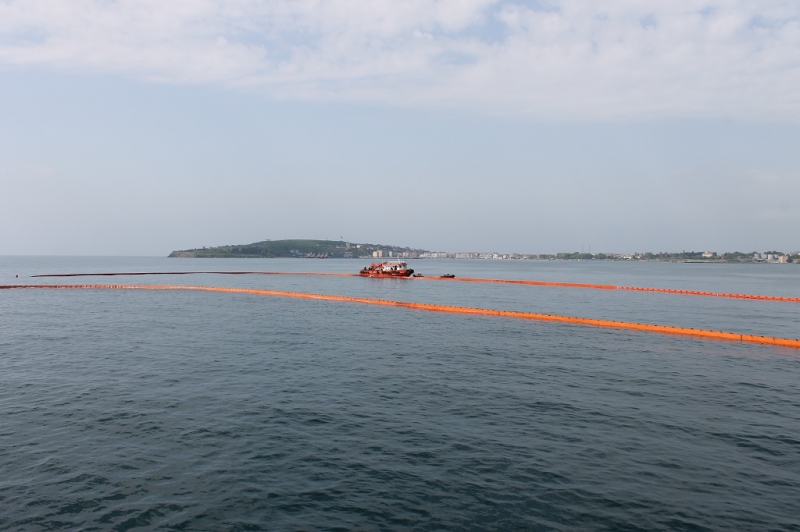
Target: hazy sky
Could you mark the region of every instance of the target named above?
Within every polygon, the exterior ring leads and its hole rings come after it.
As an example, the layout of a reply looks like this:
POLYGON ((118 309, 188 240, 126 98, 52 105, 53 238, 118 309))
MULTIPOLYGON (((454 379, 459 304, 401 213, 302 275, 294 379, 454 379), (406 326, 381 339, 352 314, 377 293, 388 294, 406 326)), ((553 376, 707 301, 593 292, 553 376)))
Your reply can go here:
POLYGON ((327 238, 438 249, 514 252, 736 250, 800 250, 800 1, 700 1, 288 0, 205 1, 0 0, 0 255, 27 254, 165 255, 175 249, 285 238, 327 238))

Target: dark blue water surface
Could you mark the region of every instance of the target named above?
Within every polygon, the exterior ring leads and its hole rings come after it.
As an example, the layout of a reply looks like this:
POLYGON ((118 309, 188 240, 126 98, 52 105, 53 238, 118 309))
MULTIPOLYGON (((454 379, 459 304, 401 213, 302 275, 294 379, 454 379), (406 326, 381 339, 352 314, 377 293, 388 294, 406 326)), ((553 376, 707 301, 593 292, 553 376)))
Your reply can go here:
MULTIPOLYGON (((171 529, 185 530, 800 530, 800 352, 790 349, 559 324, 238 294, 172 291, 0 290, 0 530, 78 529, 85 530, 171 529)), ((531 311, 708 328, 800 338, 800 304, 613 291, 356 278, 198 275, 31 280, 31 274, 63 272, 215 270, 358 271, 364 261, 0 257, 0 284, 35 283, 186 284, 266 288, 531 311)), ((800 266, 508 261, 415 261, 411 266, 430 274, 604 283, 800 297, 800 266)))

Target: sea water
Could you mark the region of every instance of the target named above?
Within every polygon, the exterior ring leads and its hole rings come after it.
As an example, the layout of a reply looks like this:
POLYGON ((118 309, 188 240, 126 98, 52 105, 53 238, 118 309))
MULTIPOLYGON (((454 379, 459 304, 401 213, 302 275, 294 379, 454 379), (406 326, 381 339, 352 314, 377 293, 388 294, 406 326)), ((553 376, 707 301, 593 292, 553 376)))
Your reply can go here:
MULTIPOLYGON (((790 349, 583 326, 241 294, 178 291, 0 290, 0 529, 164 530, 653 530, 800 530, 800 352, 790 349)), ((185 275, 32 279, 31 275, 47 273, 228 270, 357 272, 368 260, 0 257, 0 284, 46 283, 179 284, 273 289, 581 316, 800 338, 800 304, 653 293, 350 277, 185 275)), ((421 260, 409 264, 423 274, 613 284, 800 297, 800 265, 421 260)))

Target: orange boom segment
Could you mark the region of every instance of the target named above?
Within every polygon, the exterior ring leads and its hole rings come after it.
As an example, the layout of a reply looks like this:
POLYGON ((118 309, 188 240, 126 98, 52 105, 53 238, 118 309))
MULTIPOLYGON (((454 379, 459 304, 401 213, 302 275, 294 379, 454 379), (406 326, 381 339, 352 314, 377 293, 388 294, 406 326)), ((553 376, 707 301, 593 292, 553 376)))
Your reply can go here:
POLYGON ((408 308, 428 311, 504 317, 576 324, 617 329, 625 329, 674 335, 718 339, 779 346, 800 349, 800 340, 784 338, 742 334, 730 332, 618 321, 547 314, 429 304, 322 294, 255 289, 222 287, 169 285, 117 285, 86 284, 82 285, 0 285, 0 289, 104 289, 127 290, 177 290, 234 293, 355 303, 408 308))
MULTIPOLYGON (((686 290, 651 287, 642 287, 586 283, 554 282, 530 280, 514 280, 444 276, 440 277, 428 277, 421 276, 412 278, 416 280, 505 284, 608 290, 635 291, 700 296, 800 303, 800 297, 785 297, 762 295, 686 290)), ((170 272, 112 272, 90 273, 70 273, 33 275, 34 278, 55 277, 123 276, 168 275, 211 274, 230 275, 243 275, 247 274, 256 275, 283 276, 320 276, 345 277, 374 276, 362 273, 356 274, 320 272, 285 272, 263 271, 172 271, 170 272)), ((405 273, 401 275, 396 274, 385 276, 401 279, 411 279, 405 273)))

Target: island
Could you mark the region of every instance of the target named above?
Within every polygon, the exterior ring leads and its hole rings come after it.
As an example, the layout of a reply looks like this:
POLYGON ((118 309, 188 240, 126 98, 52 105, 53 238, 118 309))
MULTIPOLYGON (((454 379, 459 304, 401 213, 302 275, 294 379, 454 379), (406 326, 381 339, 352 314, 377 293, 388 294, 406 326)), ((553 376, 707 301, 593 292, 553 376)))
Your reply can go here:
POLYGON ((352 243, 343 241, 296 239, 288 240, 266 240, 249 244, 219 246, 173 251, 168 257, 187 258, 327 258, 384 258, 388 257, 405 258, 418 258, 429 251, 398 246, 363 243, 352 243))

